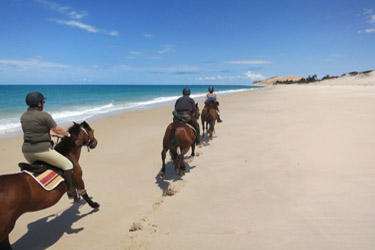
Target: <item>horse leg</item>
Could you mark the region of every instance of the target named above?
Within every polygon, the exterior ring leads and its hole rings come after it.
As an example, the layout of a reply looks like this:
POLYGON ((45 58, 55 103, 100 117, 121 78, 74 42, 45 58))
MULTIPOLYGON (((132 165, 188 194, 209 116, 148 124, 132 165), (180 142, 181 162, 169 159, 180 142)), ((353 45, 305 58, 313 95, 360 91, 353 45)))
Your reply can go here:
POLYGON ((160 177, 163 178, 165 177, 165 164, 166 154, 168 149, 163 148, 162 153, 161 151, 162 161, 162 168, 160 173, 160 177))
POLYGON ((9 241, 9 234, 4 240, 0 242, 0 250, 12 250, 12 248, 9 241))
POLYGON ((202 126, 202 140, 204 137, 204 133, 205 129, 204 124, 204 120, 203 119, 201 120, 202 126))
POLYGON ((184 157, 181 153, 181 155, 179 155, 178 163, 180 171, 179 170, 179 174, 181 177, 185 175, 185 168, 184 157))
POLYGON ((75 202, 79 202, 80 200, 79 196, 83 196, 81 197, 93 208, 99 208, 100 204, 96 202, 93 202, 91 198, 89 197, 85 188, 85 186, 84 182, 82 178, 82 170, 80 166, 77 162, 73 171, 74 171, 74 182, 77 189, 78 195, 74 200, 75 202))
POLYGON ((213 137, 213 125, 211 121, 209 124, 209 137, 211 141, 213 137))
POLYGON ((192 153, 191 153, 190 157, 194 157, 195 155, 195 144, 194 142, 191 146, 192 153))
POLYGON ((185 175, 185 171, 184 156, 184 149, 179 147, 178 148, 177 152, 178 156, 177 161, 177 165, 176 165, 179 170, 179 174, 181 177, 185 175))
POLYGON ((91 207, 95 209, 99 208, 100 206, 100 204, 96 202, 92 201, 92 200, 88 195, 86 191, 83 195, 82 193, 82 196, 84 199, 90 206, 91 207))

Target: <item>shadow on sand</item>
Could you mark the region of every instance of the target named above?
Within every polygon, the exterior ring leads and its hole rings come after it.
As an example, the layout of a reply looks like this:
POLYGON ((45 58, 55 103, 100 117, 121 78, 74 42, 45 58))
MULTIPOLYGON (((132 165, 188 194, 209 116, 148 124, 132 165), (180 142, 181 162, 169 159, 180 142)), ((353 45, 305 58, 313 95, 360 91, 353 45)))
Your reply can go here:
POLYGON ((65 233, 70 234, 75 234, 85 229, 83 227, 79 228, 72 228, 73 223, 89 215, 98 211, 100 211, 97 208, 85 214, 80 214, 79 207, 87 203, 81 200, 81 203, 75 203, 59 215, 54 214, 47 216, 29 224, 28 225, 28 232, 15 242, 11 247, 15 250, 37 250, 46 249, 55 244, 65 233))
MULTIPOLYGON (((155 178, 156 180, 155 184, 156 183, 162 191, 164 195, 167 192, 170 186, 170 181, 175 182, 183 179, 182 178, 178 173, 174 171, 174 166, 172 162, 170 161, 171 162, 167 162, 165 166, 166 167, 165 176, 163 179, 160 177, 160 173, 159 171, 155 178)), ((185 174, 189 173, 191 169, 193 169, 197 166, 190 166, 188 162, 186 162, 186 160, 190 157, 185 157, 185 170, 185 174)))

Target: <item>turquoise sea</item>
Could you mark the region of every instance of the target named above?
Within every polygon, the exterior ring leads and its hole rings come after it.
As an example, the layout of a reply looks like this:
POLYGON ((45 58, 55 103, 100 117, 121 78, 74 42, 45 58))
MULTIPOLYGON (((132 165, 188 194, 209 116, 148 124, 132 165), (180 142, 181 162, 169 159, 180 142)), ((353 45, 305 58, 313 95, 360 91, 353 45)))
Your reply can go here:
MULTIPOLYGON (((149 109, 174 104, 178 97, 182 96, 182 89, 186 86, 178 85, 0 85, 0 137, 5 137, 16 134, 21 133, 20 121, 20 117, 27 108, 25 102, 25 98, 28 93, 34 91, 39 91, 47 98, 44 110, 51 114, 58 124, 62 126, 73 121, 80 122, 84 120, 88 121, 106 116, 139 109, 149 109)), ((219 85, 214 87, 218 97, 238 92, 258 89, 259 87, 244 85, 240 86, 226 85, 219 85)), ((188 86, 191 90, 191 97, 196 100, 203 100, 209 86, 199 85, 193 86, 188 86)))

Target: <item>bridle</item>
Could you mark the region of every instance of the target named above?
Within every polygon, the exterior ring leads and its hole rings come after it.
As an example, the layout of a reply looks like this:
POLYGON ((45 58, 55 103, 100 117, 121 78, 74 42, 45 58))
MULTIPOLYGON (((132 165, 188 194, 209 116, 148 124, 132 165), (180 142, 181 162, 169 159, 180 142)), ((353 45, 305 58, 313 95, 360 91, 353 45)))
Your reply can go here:
POLYGON ((88 140, 85 145, 84 143, 83 145, 87 146, 88 152, 90 152, 90 145, 94 142, 86 129, 81 126, 80 125, 80 129, 88 136, 88 140))

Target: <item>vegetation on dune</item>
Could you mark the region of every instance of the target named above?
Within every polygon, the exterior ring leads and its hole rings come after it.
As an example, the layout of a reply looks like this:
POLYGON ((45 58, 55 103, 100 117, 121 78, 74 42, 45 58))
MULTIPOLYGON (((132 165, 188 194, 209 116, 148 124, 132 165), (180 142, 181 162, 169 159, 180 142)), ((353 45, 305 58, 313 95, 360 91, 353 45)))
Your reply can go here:
MULTIPOLYGON (((307 78, 303 78, 297 81, 290 80, 280 81, 282 80, 278 80, 273 84, 307 84, 315 82, 320 81, 331 79, 339 78, 339 76, 334 76, 326 75, 319 80, 316 74, 310 76, 310 74, 307 78)), ((367 70, 369 71, 355 72, 357 71, 349 72, 351 73, 341 75, 340 77, 342 77, 346 75, 354 76, 359 75, 365 75, 370 73, 374 71, 370 70, 367 70)))

